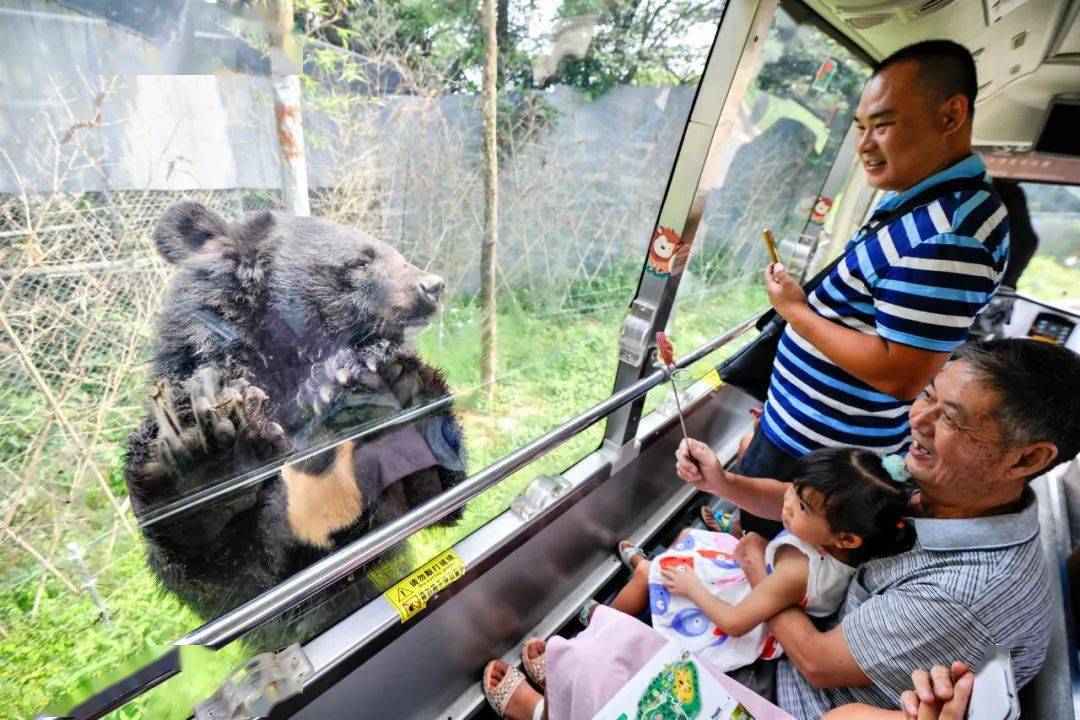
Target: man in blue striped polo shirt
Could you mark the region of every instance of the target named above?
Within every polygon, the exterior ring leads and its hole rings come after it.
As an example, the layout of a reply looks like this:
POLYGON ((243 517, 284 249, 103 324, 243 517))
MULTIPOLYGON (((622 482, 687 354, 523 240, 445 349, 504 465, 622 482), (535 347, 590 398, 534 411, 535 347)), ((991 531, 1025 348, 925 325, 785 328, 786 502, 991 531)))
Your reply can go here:
MULTIPOLYGON (((879 64, 863 92, 856 116, 858 154, 872 186, 889 191, 866 224, 847 245, 844 258, 820 285, 807 294, 779 263, 765 271, 770 302, 788 324, 780 341, 760 425, 738 469, 749 476, 786 477, 796 458, 819 447, 852 445, 892 454, 909 443, 908 409, 912 400, 943 365, 953 349, 965 342, 971 323, 1000 284, 1008 254, 1008 220, 998 196, 987 190, 948 191, 961 177, 989 182, 984 161, 972 151, 972 116, 977 87, 974 62, 966 48, 948 41, 928 41, 902 49, 879 64), (920 206, 888 222, 881 221, 918 196, 920 206), (945 183, 939 196, 932 191, 945 183)), ((743 513, 743 528, 772 536, 780 527, 743 513)))

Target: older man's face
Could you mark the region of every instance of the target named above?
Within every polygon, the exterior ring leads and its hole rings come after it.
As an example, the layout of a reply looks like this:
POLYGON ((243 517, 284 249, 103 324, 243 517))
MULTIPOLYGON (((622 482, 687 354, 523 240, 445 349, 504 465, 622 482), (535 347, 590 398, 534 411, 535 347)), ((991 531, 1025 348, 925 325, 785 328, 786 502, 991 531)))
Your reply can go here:
POLYGON ((913 441, 904 463, 921 489, 938 502, 960 505, 1015 489, 1016 478, 1006 475, 1014 460, 993 412, 997 403, 997 393, 983 385, 967 363, 961 360, 949 364, 938 374, 927 389, 913 404, 909 413, 913 441))
POLYGON ((941 109, 942 104, 929 93, 919 79, 919 64, 914 61, 904 61, 891 66, 872 78, 864 88, 856 114, 856 149, 872 187, 887 190, 904 191, 937 171, 950 154, 941 109))

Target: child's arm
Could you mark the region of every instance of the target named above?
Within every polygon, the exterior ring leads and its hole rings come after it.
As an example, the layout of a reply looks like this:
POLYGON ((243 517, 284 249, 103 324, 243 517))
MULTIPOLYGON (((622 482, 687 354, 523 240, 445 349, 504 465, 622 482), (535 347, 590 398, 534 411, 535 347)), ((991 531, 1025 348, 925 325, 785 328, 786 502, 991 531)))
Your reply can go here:
POLYGON ((809 569, 808 557, 796 548, 785 545, 777 549, 774 570, 744 598, 736 606, 714 597, 692 571, 661 570, 665 578, 664 584, 674 594, 685 595, 722 630, 732 637, 740 637, 785 609, 800 603, 806 595, 809 569))

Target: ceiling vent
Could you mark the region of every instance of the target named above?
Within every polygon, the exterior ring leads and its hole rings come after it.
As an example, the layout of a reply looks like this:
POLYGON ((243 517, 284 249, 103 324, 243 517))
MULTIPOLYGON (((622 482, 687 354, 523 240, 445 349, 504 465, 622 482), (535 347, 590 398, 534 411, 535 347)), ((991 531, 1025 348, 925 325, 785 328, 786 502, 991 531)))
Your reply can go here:
POLYGON ((928 15, 937 11, 952 3, 955 0, 928 0, 911 13, 915 17, 921 17, 928 15))
POLYGON ((1025 30, 1018 33, 1011 38, 1010 45, 1011 49, 1015 50, 1023 46, 1027 40, 1028 31, 1025 30))
POLYGON ((855 28, 861 30, 865 30, 892 20, 894 16, 890 14, 867 14, 844 18, 846 23, 855 28))
POLYGON ((984 12, 985 10, 987 26, 999 21, 1004 17, 1030 0, 983 0, 984 12))
POLYGON ((858 6, 837 5, 834 10, 837 16, 856 29, 864 30, 890 22, 908 23, 934 13, 952 4, 956 0, 878 0, 880 1, 858 6))

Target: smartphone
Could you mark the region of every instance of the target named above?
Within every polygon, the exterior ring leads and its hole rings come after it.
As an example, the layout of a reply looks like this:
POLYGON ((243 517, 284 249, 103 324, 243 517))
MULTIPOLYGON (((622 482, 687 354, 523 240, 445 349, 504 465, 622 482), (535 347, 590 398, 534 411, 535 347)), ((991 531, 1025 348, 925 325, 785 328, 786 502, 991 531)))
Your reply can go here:
POLYGON ((967 720, 1017 720, 1020 716, 1020 707, 1008 649, 1002 646, 993 645, 989 647, 975 668, 975 679, 966 716, 967 720))
POLYGON ((773 263, 781 263, 776 249, 773 236, 770 230, 766 229, 763 232, 763 236, 766 247, 773 263))

